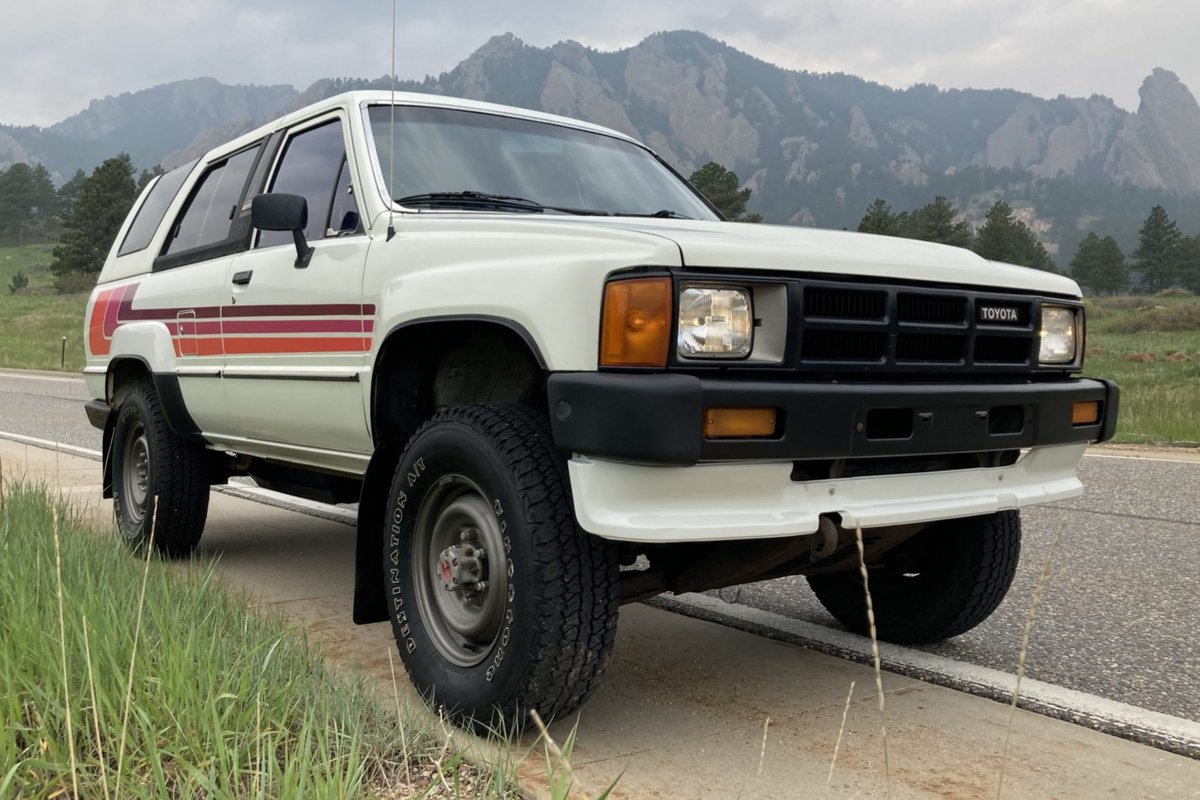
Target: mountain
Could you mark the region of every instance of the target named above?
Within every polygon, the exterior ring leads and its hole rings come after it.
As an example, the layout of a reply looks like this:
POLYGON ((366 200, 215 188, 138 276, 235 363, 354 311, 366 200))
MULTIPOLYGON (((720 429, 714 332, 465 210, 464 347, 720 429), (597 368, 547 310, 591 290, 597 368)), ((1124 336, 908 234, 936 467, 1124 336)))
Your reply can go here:
POLYGON ((228 126, 232 123, 256 125, 278 116, 294 106, 299 93, 292 86, 229 86, 210 78, 199 78, 159 85, 145 90, 93 100, 85 110, 47 128, 0 126, 0 169, 15 161, 37 161, 62 178, 69 177, 78 168, 88 169, 121 151, 128 152, 140 167, 150 167, 195 138, 201 131, 228 126))
MULTIPOLYGON (((1174 73, 1158 68, 1144 80, 1136 113, 1123 110, 1106 97, 1044 99, 1012 90, 941 90, 929 84, 898 90, 845 74, 822 74, 782 69, 697 32, 677 31, 652 35, 633 47, 608 53, 568 41, 546 48, 530 47, 511 34, 494 37, 451 71, 420 81, 401 81, 396 88, 484 99, 587 119, 638 136, 685 175, 711 159, 735 170, 754 191, 750 208, 770 221, 852 228, 874 197, 882 197, 898 209, 912 209, 943 193, 976 222, 996 199, 1006 199, 1054 251, 1070 253, 1088 229, 1114 234, 1128 250, 1151 204, 1164 201, 1185 230, 1200 230, 1200 104, 1174 73)), ((182 163, 210 146, 281 112, 351 88, 386 88, 388 80, 329 79, 298 92, 290 87, 227 86, 199 78, 93 102, 86 110, 48 129, 0 128, 0 167, 7 160, 40 160, 62 175, 125 149, 139 165, 182 163)))

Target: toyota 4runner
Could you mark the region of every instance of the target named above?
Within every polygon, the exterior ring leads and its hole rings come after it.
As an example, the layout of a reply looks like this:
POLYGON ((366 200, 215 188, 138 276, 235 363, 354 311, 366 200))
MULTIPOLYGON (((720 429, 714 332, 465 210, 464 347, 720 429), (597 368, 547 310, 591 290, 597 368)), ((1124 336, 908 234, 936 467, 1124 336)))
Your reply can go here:
POLYGON ((667 592, 691 592, 787 575, 803 575, 832 616, 855 632, 868 627, 856 534, 860 532, 880 637, 922 643, 962 634, 993 612, 1013 579, 1020 547, 1019 508, 1078 495, 1077 465, 1087 445, 1114 432, 1119 391, 1112 382, 1080 378, 1085 320, 1078 285, 1063 276, 985 261, 965 249, 849 233, 728 222, 652 151, 621 133, 570 119, 471 101, 411 94, 349 93, 297 111, 155 179, 136 201, 108 256, 86 316, 88 417, 103 432, 104 484, 121 531, 133 545, 178 558, 196 549, 204 526, 210 486, 242 474, 273 490, 330 502, 358 502, 354 621, 390 621, 413 684, 464 722, 518 721, 531 708, 550 718, 576 708, 596 685, 612 648, 619 604, 667 592))

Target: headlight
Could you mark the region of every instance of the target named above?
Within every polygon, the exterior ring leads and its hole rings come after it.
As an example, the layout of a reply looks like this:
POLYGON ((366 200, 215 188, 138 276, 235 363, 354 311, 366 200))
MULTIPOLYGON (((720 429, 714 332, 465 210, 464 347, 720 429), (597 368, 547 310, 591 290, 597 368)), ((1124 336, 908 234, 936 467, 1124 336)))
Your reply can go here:
POLYGON ((1040 342, 1039 355, 1039 362, 1045 364, 1068 364, 1074 362, 1076 355, 1076 309, 1058 306, 1043 305, 1041 310, 1042 314, 1041 329, 1039 335, 1040 342))
POLYGON ((680 294, 678 308, 678 354, 685 358, 738 358, 750 355, 753 339, 753 312, 749 290, 740 288, 691 286, 684 288, 680 294))

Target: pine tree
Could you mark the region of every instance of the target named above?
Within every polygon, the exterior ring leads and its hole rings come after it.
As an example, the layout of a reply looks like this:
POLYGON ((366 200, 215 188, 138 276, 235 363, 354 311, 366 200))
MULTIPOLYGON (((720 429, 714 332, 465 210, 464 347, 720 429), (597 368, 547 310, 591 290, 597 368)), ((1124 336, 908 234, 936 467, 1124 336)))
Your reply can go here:
POLYGON ((901 232, 901 236, 967 248, 971 247, 972 235, 970 226, 966 221, 959 219, 958 211, 946 197, 938 195, 934 201, 909 214, 901 232))
POLYGON ((56 209, 56 195, 48 170, 42 165, 30 165, 18 162, 0 173, 0 236, 22 245, 29 235, 40 235, 45 239, 47 226, 56 209))
POLYGON ((1178 277, 1178 246, 1182 237, 1176 225, 1161 205, 1154 205, 1139 234, 1139 245, 1131 254, 1143 288, 1158 291, 1173 285, 1178 277))
POLYGON ((1200 293, 1200 235, 1182 237, 1176 247, 1175 251, 1177 267, 1177 275, 1181 284, 1193 292, 1200 293))
POLYGON ((1002 201, 996 201, 986 215, 986 222, 979 230, 972 245, 975 252, 986 259, 1053 271, 1054 265, 1043 245, 1037 239, 1030 228, 1022 221, 1016 218, 1010 206, 1002 201))
POLYGON ((739 183, 738 175, 715 162, 708 162, 690 176, 689 180, 698 191, 703 195, 729 220, 743 222, 761 222, 762 217, 757 213, 746 215, 745 210, 751 194, 751 188, 738 189, 739 183))
POLYGON ((868 208, 857 228, 859 232, 893 236, 901 236, 901 219, 899 215, 893 213, 889 205, 881 198, 876 198, 868 208))
POLYGON ((88 274, 98 273, 127 213, 136 198, 135 170, 129 156, 123 153, 105 161, 80 183, 78 196, 64 216, 61 244, 54 249, 51 269, 60 288, 78 283, 77 273, 88 274))
POLYGON ((1123 254, 1114 238, 1110 236, 1100 237, 1093 232, 1088 234, 1080 243, 1070 265, 1072 278, 1093 292, 1114 294, 1125 288, 1129 281, 1129 270, 1123 254))

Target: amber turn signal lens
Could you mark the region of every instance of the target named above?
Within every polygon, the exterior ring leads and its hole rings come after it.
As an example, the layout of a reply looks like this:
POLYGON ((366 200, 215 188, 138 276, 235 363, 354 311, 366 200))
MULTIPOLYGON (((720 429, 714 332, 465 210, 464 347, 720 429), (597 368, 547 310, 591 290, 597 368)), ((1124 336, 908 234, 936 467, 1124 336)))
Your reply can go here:
POLYGON ((777 415, 775 409, 767 408, 707 408, 704 413, 703 434, 706 438, 759 438, 775 436, 777 415))
POLYGON ((668 353, 672 304, 671 299, 672 286, 670 277, 656 277, 612 281, 606 285, 602 312, 600 365, 605 366, 632 366, 665 367, 668 353))
POLYGON ((1082 401, 1073 403, 1072 416, 1072 423, 1076 426, 1090 425, 1095 424, 1099 421, 1100 413, 1100 406, 1099 401, 1082 401))

